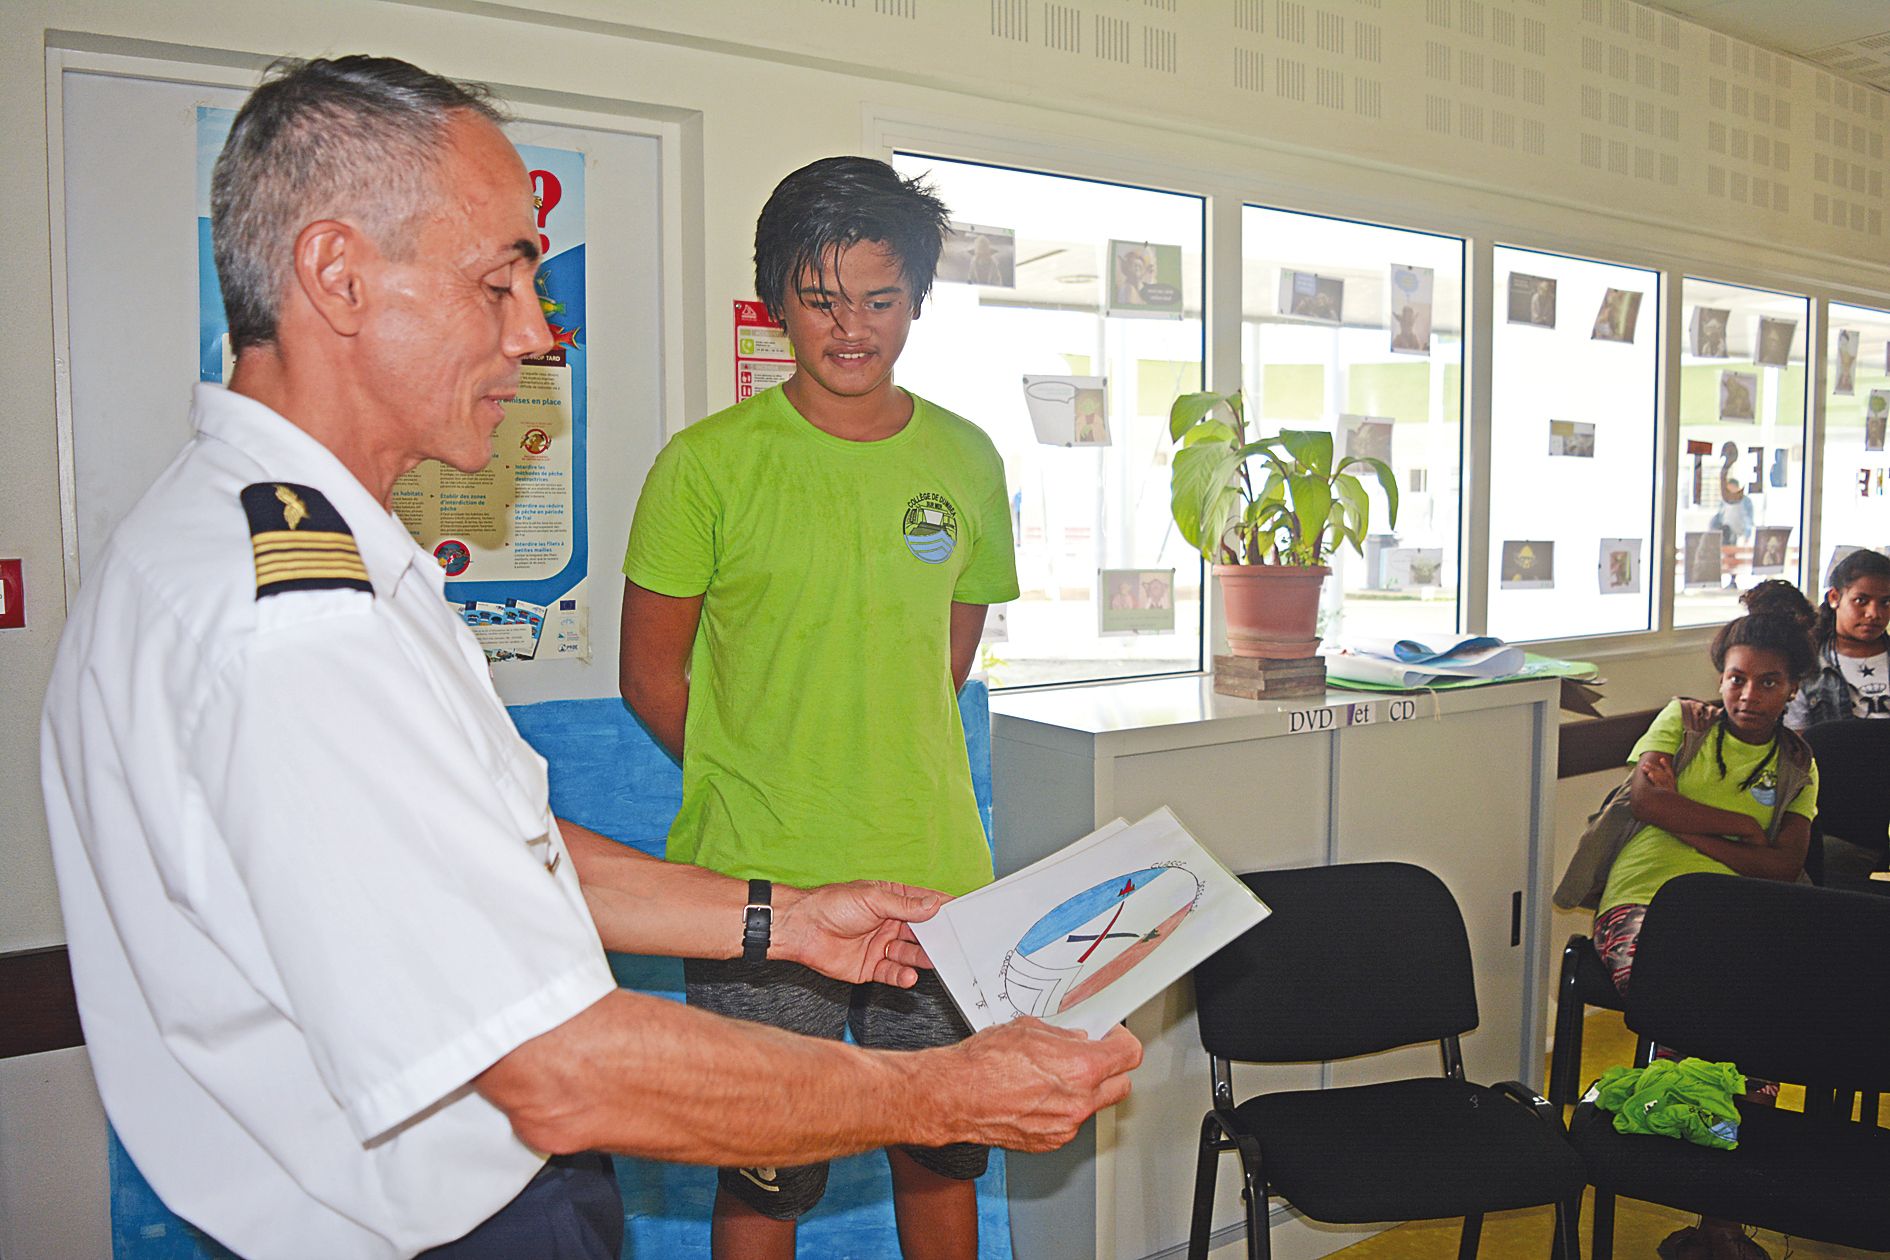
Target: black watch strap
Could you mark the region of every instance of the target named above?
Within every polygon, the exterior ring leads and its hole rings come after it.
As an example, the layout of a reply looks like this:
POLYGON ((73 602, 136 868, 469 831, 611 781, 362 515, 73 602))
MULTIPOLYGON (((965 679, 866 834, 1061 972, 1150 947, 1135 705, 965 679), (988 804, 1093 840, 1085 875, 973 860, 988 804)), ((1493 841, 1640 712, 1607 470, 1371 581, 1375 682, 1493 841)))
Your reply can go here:
POLYGON ((772 882, 765 879, 749 879, 748 902, 744 911, 744 924, 742 940, 742 960, 749 962, 766 961, 771 939, 772 915, 771 899, 772 882))

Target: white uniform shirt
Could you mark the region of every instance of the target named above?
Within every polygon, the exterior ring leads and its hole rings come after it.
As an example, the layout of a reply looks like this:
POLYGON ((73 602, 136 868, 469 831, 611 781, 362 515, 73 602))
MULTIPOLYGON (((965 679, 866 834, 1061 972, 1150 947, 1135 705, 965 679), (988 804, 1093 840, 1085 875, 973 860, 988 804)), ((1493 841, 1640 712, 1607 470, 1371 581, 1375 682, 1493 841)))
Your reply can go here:
POLYGON ((548 806, 546 766, 509 722, 472 635, 444 601, 441 569, 323 446, 258 402, 200 385, 193 408, 197 435, 124 521, 84 582, 60 645, 42 721, 42 774, 69 950, 91 1061, 108 1114, 140 1169, 170 1207, 237 1251, 252 1257, 403 1257, 463 1234, 511 1200, 543 1163, 468 1082, 516 1046, 570 1019, 615 986, 548 806), (294 590, 260 599, 241 489, 262 482, 298 483, 321 492, 350 527, 373 590, 294 590))

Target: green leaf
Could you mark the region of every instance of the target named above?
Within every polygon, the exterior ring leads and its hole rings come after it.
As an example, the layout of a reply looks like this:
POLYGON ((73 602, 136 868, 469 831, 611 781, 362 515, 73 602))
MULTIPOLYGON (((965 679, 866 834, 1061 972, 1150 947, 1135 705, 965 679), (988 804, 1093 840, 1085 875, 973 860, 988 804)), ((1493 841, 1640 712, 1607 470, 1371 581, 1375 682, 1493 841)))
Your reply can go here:
POLYGON ((1184 446, 1191 446, 1204 442, 1216 442, 1232 448, 1238 439, 1233 428, 1221 421, 1209 419, 1201 422, 1186 431, 1181 440, 1184 446))
POLYGON ((1239 448, 1239 456, 1243 461, 1257 456, 1272 470, 1272 475, 1285 475, 1290 471, 1288 461, 1282 458, 1281 440, 1277 435, 1245 444, 1239 448))
POLYGON ((1336 493, 1335 506, 1342 511, 1341 527, 1355 548, 1362 553, 1362 541, 1369 530, 1370 510, 1370 500, 1361 484, 1354 477, 1338 476, 1332 485, 1336 493))
POLYGON ((1171 440, 1179 441, 1182 434, 1212 412, 1214 408, 1228 401, 1227 395, 1209 392, 1198 392, 1180 395, 1171 406, 1169 428, 1171 440))
POLYGON ((1184 447, 1174 455, 1171 480, 1171 510, 1178 529, 1189 544, 1211 561, 1217 554, 1220 536, 1233 514, 1240 490, 1233 480, 1238 464, 1238 455, 1227 446, 1210 443, 1201 443, 1184 447))
POLYGON ((1340 466, 1341 474, 1349 465, 1362 463, 1372 468, 1386 495, 1388 508, 1387 527, 1395 527, 1399 503, 1399 491, 1395 475, 1390 467, 1380 459, 1356 456, 1347 458, 1340 466))
POLYGON ((1293 531, 1295 543, 1313 546, 1316 561, 1317 549, 1317 536, 1326 521, 1332 505, 1332 495, 1329 483, 1323 476, 1302 475, 1289 477, 1287 481, 1290 503, 1296 520, 1293 531))
POLYGON ((1303 466, 1303 472, 1327 476, 1331 472, 1333 455, 1333 439, 1331 434, 1321 431, 1283 430, 1279 436, 1293 459, 1303 466))

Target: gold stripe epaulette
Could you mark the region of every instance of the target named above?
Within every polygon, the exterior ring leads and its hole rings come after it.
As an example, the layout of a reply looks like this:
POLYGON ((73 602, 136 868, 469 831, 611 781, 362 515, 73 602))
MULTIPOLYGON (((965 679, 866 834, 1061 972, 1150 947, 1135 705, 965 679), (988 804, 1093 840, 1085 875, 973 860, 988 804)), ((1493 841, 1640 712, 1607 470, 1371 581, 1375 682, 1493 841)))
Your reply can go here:
POLYGON ((352 589, 372 593, 372 586, 348 524, 318 490, 298 484, 273 482, 248 485, 240 494, 252 535, 258 599, 294 590, 352 589))

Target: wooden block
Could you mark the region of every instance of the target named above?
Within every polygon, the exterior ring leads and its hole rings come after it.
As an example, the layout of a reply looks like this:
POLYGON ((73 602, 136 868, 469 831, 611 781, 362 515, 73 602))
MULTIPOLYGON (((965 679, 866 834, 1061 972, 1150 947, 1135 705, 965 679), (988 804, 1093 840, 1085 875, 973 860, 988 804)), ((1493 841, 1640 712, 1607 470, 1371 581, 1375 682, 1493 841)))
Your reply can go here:
POLYGON ((1225 656, 1215 656, 1215 673, 1242 678, 1256 678, 1281 679, 1310 676, 1323 676, 1325 672, 1325 658, 1317 657, 1294 659, 1271 659, 1225 656))
POLYGON ((1326 687, 1325 661, 1319 657, 1279 660, 1225 656, 1217 656, 1215 660, 1214 689, 1219 694, 1251 699, 1275 699, 1324 694, 1326 687))

